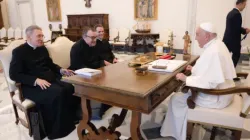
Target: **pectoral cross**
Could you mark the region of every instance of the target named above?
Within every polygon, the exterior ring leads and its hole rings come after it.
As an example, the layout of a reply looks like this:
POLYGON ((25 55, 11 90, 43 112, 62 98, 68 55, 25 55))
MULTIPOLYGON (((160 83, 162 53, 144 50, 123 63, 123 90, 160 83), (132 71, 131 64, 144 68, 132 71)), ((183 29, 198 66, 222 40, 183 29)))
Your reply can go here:
POLYGON ((90 8, 91 7, 91 3, 89 2, 92 0, 85 0, 86 2, 85 7, 90 8))

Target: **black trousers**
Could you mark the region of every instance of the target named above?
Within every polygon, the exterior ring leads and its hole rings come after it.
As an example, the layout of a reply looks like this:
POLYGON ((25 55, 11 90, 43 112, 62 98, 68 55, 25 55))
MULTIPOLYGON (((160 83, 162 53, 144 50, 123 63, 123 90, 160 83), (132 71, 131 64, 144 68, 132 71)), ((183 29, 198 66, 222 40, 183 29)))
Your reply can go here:
POLYGON ((225 43, 230 53, 231 51, 233 55, 232 54, 232 59, 235 67, 236 67, 240 58, 241 54, 241 45, 236 45, 232 46, 234 45, 229 45, 225 43))

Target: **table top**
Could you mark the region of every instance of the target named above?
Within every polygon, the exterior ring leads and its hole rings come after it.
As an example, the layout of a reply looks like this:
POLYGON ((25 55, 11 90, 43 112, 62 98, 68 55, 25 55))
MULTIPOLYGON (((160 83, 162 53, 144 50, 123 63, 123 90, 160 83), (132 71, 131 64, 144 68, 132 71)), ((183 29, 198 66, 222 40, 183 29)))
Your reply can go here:
MULTIPOLYGON (((128 66, 129 60, 115 64, 107 66, 100 68, 101 71, 102 69, 102 74, 91 77, 85 77, 77 75, 71 77, 67 77, 63 78, 63 81, 73 84, 88 87, 101 89, 105 90, 118 92, 122 94, 130 95, 139 97, 143 98, 148 96, 149 94, 150 93, 159 87, 165 84, 174 77, 179 72, 183 71, 186 66, 192 63, 198 59, 198 56, 193 56, 177 55, 175 59, 180 60, 184 60, 188 61, 187 63, 172 73, 147 72, 146 75, 142 76, 135 73, 135 69, 128 66)), ((145 55, 152 57, 150 58, 156 59, 155 54, 156 53, 149 53, 145 55)))

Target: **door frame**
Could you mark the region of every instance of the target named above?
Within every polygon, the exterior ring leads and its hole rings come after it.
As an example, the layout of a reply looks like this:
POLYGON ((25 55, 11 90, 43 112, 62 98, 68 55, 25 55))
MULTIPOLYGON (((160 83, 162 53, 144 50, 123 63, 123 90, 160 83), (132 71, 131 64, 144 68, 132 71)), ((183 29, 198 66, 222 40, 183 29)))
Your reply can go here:
POLYGON ((22 21, 20 10, 18 5, 22 4, 27 3, 30 5, 31 11, 31 16, 32 24, 35 24, 35 19, 34 10, 33 1, 31 0, 16 0, 15 3, 17 11, 18 19, 18 24, 19 22, 18 26, 22 29, 23 29, 22 24, 21 20, 22 21))
MULTIPOLYGON (((2 29, 4 27, 4 23, 3 19, 2 12, 1 4, 0 5, 0 18, 2 25, 1 27, 0 25, 0 29, 2 29)), ((1 0, 0 1, 1 2, 1 0)))

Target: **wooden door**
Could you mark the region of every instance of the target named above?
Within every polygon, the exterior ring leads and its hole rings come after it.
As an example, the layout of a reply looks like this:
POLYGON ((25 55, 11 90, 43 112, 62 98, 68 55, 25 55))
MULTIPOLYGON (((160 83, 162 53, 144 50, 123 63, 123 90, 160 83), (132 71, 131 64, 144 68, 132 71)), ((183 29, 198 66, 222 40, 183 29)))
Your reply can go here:
POLYGON ((2 14, 1 3, 0 6, 0 30, 3 26, 4 27, 3 19, 2 14))

